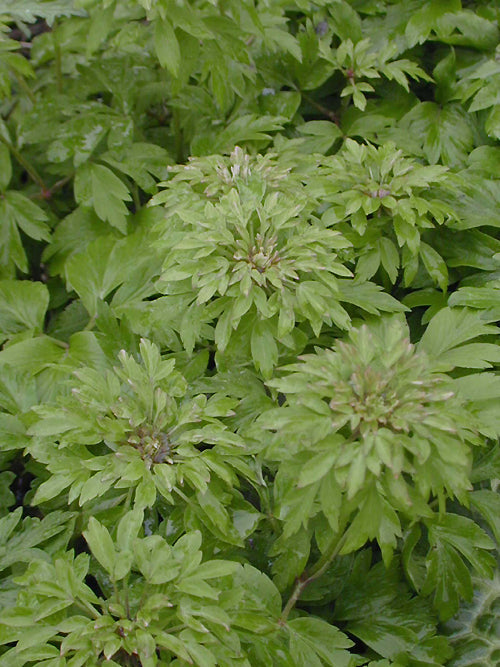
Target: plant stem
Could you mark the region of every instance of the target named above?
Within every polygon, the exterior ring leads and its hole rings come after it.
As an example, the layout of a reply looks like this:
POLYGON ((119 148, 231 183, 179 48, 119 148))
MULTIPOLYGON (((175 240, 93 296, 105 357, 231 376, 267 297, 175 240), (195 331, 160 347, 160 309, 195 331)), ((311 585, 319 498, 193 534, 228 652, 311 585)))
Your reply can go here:
POLYGON ((35 199, 50 200, 55 192, 56 192, 65 186, 69 182, 74 178, 75 173, 74 170, 71 174, 58 181, 52 186, 47 190, 36 193, 29 195, 29 199, 35 199))
POLYGON ((113 589, 113 593, 118 604, 121 604, 121 599, 120 592, 118 588, 117 584, 114 578, 111 581, 113 589))
POLYGON ((300 577, 296 581, 294 589, 283 610, 279 623, 281 625, 285 624, 289 615, 305 589, 309 584, 323 575, 340 551, 345 541, 345 532, 341 536, 337 534, 333 537, 324 553, 309 571, 304 571, 300 577))
POLYGON ((300 93, 305 100, 324 115, 330 120, 340 127, 340 123, 339 118, 336 113, 332 111, 323 105, 317 102, 306 93, 300 90, 299 91, 300 93))
POLYGON ((179 625, 168 628, 163 631, 166 633, 174 633, 179 632, 186 628, 188 626, 185 624, 179 624, 179 625))
POLYGON ((69 175, 61 179, 54 184, 51 188, 51 192, 53 192, 62 188, 69 182, 74 178, 76 172, 72 171, 69 175))
POLYGON ((90 603, 84 600, 74 600, 75 605, 81 609, 90 613, 91 617, 97 620, 101 617, 101 615, 94 606, 90 603))
POLYGON ((1 135, 0 136, 0 141, 7 146, 10 151, 19 164, 23 167, 35 183, 44 191, 48 190, 47 189, 43 180, 37 171, 23 156, 18 150, 17 148, 1 135))
POLYGON ((21 89, 25 92, 27 96, 30 100, 33 105, 36 103, 36 98, 33 92, 26 82, 23 77, 15 73, 15 77, 21 89))
POLYGON ((95 314, 91 316, 88 322, 83 329, 85 331, 90 331, 94 328, 97 316, 97 314, 95 314))
POLYGON ((69 343, 67 343, 56 338, 54 338, 50 336, 45 336, 48 338, 55 344, 60 347, 64 349, 64 350, 68 350, 70 346, 69 347, 69 343))

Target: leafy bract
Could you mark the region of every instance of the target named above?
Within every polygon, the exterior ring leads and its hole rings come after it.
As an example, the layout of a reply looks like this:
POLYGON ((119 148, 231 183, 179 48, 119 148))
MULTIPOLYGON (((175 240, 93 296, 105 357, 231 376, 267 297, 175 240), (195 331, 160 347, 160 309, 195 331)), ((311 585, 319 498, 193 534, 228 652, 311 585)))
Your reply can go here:
MULTIPOLYGON (((324 324, 345 328, 349 325, 349 314, 340 302, 350 302, 364 307, 363 292, 366 286, 353 283, 350 290, 340 289, 337 276, 348 278, 352 274, 342 261, 350 244, 340 232, 323 227, 310 211, 317 201, 308 197, 299 174, 289 174, 291 167, 263 159, 252 160, 237 148, 229 160, 207 159, 193 160, 167 184, 169 189, 154 198, 152 204, 164 202, 172 217, 157 227, 165 248, 166 257, 158 287, 167 296, 180 298, 187 313, 196 307, 197 321, 208 322, 218 316, 214 337, 218 352, 223 353, 236 329, 236 336, 246 321, 259 320, 251 335, 250 350, 256 367, 268 378, 279 358, 278 341, 288 345, 295 323, 308 322, 317 335, 324 324)), ((191 320, 182 320, 179 333, 189 351, 199 336, 191 320)), ((389 299, 383 305, 375 300, 370 301, 375 310, 399 310, 398 305, 389 299)))
POLYGON ((203 395, 187 397, 187 382, 174 368, 175 361, 162 359, 156 346, 144 339, 140 344, 141 360, 140 364, 123 350, 119 355, 120 367, 102 372, 87 367, 75 372, 80 384, 73 388, 70 396, 59 401, 59 405, 41 405, 34 408, 38 418, 29 431, 36 439, 32 446, 36 459, 45 461, 53 476, 38 488, 35 502, 45 502, 67 488, 70 499, 79 498, 80 506, 113 489, 135 490, 135 502, 139 507, 152 506, 158 493, 172 504, 177 491, 184 498, 181 488, 186 484, 208 501, 210 496, 217 525, 224 526, 230 519, 217 497, 210 494, 209 481, 214 474, 230 487, 237 483, 236 471, 245 470, 244 444, 236 435, 229 432, 217 418, 226 414, 232 403, 215 395, 210 399, 203 395))
POLYGON ((448 282, 448 273, 444 261, 434 249, 421 241, 421 234, 423 230, 454 219, 456 215, 451 207, 446 206, 427 192, 431 186, 447 182, 447 169, 439 165, 420 165, 415 161, 405 157, 391 142, 380 148, 362 145, 348 138, 343 150, 334 156, 322 160, 322 178, 313 180, 313 186, 318 188, 322 199, 331 203, 321 218, 327 226, 346 221, 340 228, 358 251, 357 275, 364 280, 373 276, 381 266, 391 283, 397 282, 402 257, 405 270, 405 284, 411 284, 418 267, 419 257, 435 284, 446 290, 448 282))
POLYGON ((308 524, 314 498, 335 532, 352 514, 353 520, 343 539, 341 552, 347 553, 361 547, 369 539, 376 539, 387 563, 401 533, 401 516, 411 516, 415 519, 430 516, 429 501, 436 496, 442 504, 446 497, 456 496, 464 501, 464 493, 470 486, 468 479, 472 446, 475 440, 472 412, 466 417, 466 404, 458 395, 451 378, 439 373, 439 367, 408 342, 406 325, 395 315, 350 331, 349 341, 338 341, 333 349, 319 350, 313 355, 304 355, 299 362, 283 368, 285 375, 267 382, 286 396, 286 404, 263 414, 258 421, 261 426, 275 432, 266 454, 279 463, 279 477, 298 480, 282 486, 281 513, 290 534, 308 524), (308 489, 308 497, 295 502, 302 489, 308 489))

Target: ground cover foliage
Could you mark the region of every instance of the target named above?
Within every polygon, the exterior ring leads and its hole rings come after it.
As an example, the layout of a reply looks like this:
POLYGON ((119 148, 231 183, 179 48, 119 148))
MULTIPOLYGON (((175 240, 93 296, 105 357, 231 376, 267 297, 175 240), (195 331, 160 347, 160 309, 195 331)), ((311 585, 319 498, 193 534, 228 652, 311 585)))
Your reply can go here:
POLYGON ((482 0, 0 0, 0 666, 141 666, 354 667, 492 667, 500 662, 499 496, 500 304, 500 96, 499 3, 482 0))

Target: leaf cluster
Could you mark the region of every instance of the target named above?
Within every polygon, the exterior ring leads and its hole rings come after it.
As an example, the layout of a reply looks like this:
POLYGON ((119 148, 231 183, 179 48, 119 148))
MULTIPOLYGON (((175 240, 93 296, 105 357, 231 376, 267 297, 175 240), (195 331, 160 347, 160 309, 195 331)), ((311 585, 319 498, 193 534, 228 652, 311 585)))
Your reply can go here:
POLYGON ((496 3, 475 0, 3 0, 0 13, 0 665, 19 667, 165 666, 234 667, 491 667, 499 663, 500 417, 499 411, 500 229, 500 126, 499 13, 496 3))

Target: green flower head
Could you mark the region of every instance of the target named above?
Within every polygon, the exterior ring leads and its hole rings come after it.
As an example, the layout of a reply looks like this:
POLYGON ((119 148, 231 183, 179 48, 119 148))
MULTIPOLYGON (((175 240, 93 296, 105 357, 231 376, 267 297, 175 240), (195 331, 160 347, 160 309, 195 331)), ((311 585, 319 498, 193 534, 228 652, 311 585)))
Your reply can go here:
POLYGON ((442 289, 446 289, 448 279, 446 265, 438 253, 421 238, 423 231, 457 218, 451 206, 434 194, 432 188, 449 186, 453 178, 446 167, 438 165, 423 165, 414 159, 406 157, 391 141, 380 147, 363 144, 347 139, 342 150, 338 154, 322 159, 322 173, 314 182, 313 188, 315 196, 320 196, 331 205, 321 217, 326 226, 337 225, 352 243, 359 257, 356 274, 359 278, 366 279, 371 278, 381 265, 392 283, 396 281, 403 256, 405 271, 405 283, 410 284, 417 271, 420 258, 427 272, 442 289))
POLYGON ((250 346, 255 364, 268 378, 278 359, 277 341, 293 349, 293 332, 296 324, 307 323, 318 336, 324 324, 344 329, 349 326, 350 316, 341 303, 350 302, 372 311, 399 309, 400 305, 390 299, 376 299, 378 288, 373 284, 353 285, 351 272, 346 265, 351 244, 340 231, 324 227, 313 212, 318 202, 296 181, 294 191, 282 190, 283 171, 266 160, 253 159, 257 166, 254 175, 251 161, 244 159, 244 153, 237 153, 228 158, 234 162, 231 167, 219 162, 219 158, 196 160, 188 174, 181 173, 172 181, 166 219, 157 227, 165 249, 165 259, 158 287, 185 314, 178 326, 181 339, 189 351, 202 336, 203 326, 217 319, 214 335, 217 351, 222 354, 233 337, 256 322, 250 346), (197 174, 189 184, 191 195, 187 198, 184 180, 176 182, 179 177, 188 178, 191 173, 197 174), (258 349, 267 349, 266 359, 260 356, 258 349), (209 188, 202 197, 200 183, 209 188))
POLYGON ((69 486, 69 501, 78 497, 81 505, 114 489, 135 491, 135 503, 141 506, 153 506, 158 492, 167 502, 174 503, 173 495, 184 486, 201 493, 205 492, 214 473, 228 485, 238 484, 235 470, 230 463, 239 459, 236 468, 243 466, 243 441, 227 430, 218 417, 231 413, 234 402, 223 396, 190 395, 186 381, 174 367, 174 360, 163 360, 156 345, 142 339, 140 346, 140 362, 124 351, 119 354, 120 366, 106 372, 85 368, 75 373, 79 382, 68 397, 61 397, 56 405, 42 405, 35 408, 38 419, 29 432, 36 437, 31 447, 47 465, 53 476, 38 489, 36 500, 42 503, 69 486))
POLYGON ((328 479, 351 499, 374 485, 404 513, 425 512, 424 505, 434 497, 462 496, 470 487, 471 445, 474 441, 473 416, 456 393, 452 378, 435 371, 429 359, 409 342, 407 326, 395 317, 351 330, 347 341, 339 341, 330 349, 303 356, 298 363, 285 367, 285 375, 268 383, 286 396, 287 405, 263 415, 261 424, 277 432, 267 453, 277 461, 300 464, 299 488, 328 479))

